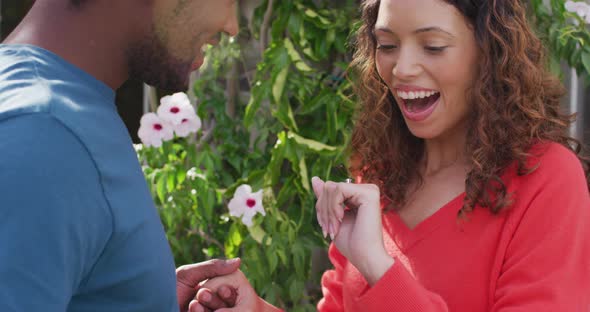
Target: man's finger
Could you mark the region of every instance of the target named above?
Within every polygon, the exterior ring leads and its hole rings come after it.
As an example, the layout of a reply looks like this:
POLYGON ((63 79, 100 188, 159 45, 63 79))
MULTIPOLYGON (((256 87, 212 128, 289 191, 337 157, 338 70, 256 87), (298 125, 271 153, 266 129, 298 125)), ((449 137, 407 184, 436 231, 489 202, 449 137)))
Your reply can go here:
POLYGON ((217 276, 229 274, 234 272, 240 267, 240 258, 230 259, 231 260, 214 259, 199 263, 181 266, 176 271, 177 281, 189 287, 194 288, 201 282, 203 281, 217 276))
POLYGON ((222 300, 217 294, 206 288, 202 288, 198 290, 195 299, 202 305, 212 310, 216 310, 221 308, 228 307, 225 301, 222 300))

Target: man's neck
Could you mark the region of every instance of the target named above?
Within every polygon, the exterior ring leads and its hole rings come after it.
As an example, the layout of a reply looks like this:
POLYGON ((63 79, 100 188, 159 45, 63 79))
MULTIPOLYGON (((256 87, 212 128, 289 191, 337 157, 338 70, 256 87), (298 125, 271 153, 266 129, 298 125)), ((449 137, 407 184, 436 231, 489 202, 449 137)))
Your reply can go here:
POLYGON ((128 77, 128 72, 125 53, 125 49, 122 30, 113 29, 115 23, 103 18, 110 15, 98 11, 106 9, 98 6, 86 9, 82 12, 78 12, 73 8, 62 7, 52 1, 37 1, 24 19, 3 43, 8 44, 29 44, 41 47, 54 53, 103 82, 114 90, 118 89, 128 77))

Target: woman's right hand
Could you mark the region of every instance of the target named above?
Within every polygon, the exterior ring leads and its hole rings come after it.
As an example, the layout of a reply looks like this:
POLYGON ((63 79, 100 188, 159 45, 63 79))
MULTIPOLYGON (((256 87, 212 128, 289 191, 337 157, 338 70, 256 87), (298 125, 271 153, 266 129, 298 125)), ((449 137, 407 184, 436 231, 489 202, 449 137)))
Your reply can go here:
POLYGON ((340 253, 348 259, 363 275, 369 284, 372 285, 393 265, 394 259, 386 252, 383 241, 380 200, 380 190, 375 184, 362 184, 340 183, 329 181, 324 182, 316 176, 312 180, 314 192, 318 199, 316 205, 317 218, 325 236, 329 234, 340 253))

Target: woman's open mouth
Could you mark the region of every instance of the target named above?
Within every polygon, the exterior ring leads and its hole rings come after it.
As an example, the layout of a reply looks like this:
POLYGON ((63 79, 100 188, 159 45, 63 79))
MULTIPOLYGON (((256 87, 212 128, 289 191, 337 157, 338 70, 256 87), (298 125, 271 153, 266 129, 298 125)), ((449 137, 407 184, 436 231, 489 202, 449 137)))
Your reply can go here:
POLYGON ((397 91, 397 97, 401 103, 399 103, 403 113, 407 119, 414 121, 420 121, 424 120, 430 116, 438 104, 440 97, 440 92, 434 91, 397 91))

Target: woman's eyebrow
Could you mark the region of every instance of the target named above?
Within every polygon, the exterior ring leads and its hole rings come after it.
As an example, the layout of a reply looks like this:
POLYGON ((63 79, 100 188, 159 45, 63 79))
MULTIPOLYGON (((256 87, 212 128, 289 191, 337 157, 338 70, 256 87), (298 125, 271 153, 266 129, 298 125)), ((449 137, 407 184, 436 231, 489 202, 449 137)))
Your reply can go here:
MULTIPOLYGON (((455 37, 454 35, 449 32, 442 29, 442 28, 434 26, 428 26, 430 27, 425 27, 417 29, 413 32, 414 34, 430 32, 437 32, 442 33, 453 38, 455 37)), ((388 28, 386 27, 380 26, 375 28, 374 32, 378 31, 394 35, 396 35, 395 32, 388 28)))

